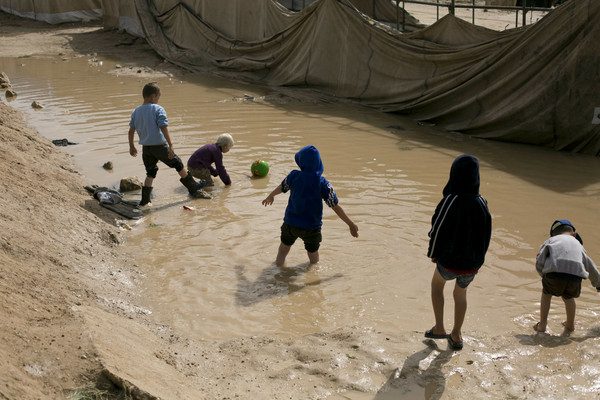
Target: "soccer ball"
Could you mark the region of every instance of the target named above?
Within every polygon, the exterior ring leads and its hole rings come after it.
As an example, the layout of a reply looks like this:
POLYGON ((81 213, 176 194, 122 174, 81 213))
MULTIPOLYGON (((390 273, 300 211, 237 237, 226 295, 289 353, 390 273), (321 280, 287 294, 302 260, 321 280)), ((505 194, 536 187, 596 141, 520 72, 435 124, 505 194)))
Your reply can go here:
POLYGON ((268 163, 262 160, 257 160, 252 163, 251 168, 252 175, 255 176, 263 177, 267 175, 269 170, 269 166, 268 163))

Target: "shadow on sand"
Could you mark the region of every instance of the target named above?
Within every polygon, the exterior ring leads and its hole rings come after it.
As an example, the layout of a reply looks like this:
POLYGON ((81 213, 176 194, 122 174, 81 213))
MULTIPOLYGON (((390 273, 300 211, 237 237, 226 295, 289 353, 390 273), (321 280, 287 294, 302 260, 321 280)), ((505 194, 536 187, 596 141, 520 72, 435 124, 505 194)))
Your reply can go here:
POLYGON ((442 368, 452 357, 453 351, 449 349, 442 351, 432 339, 427 339, 422 342, 428 347, 413 354, 406 359, 401 369, 396 369, 386 382, 375 395, 374 400, 420 399, 433 400, 437 400, 441 398, 444 392, 446 384, 446 380, 442 368))

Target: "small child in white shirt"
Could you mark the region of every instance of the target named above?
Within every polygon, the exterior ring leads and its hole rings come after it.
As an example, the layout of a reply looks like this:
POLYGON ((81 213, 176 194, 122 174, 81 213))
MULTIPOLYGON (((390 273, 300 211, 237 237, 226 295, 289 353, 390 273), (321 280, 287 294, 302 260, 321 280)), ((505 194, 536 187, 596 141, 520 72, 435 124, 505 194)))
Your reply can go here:
POLYGON ((547 322, 552 296, 562 297, 565 304, 566 314, 566 321, 562 323, 567 334, 575 330, 574 322, 576 307, 575 298, 580 296, 582 279, 589 279, 595 288, 600 292, 600 272, 583 247, 581 238, 569 220, 555 220, 551 227, 550 233, 551 237, 543 243, 536 258, 536 270, 542 278, 543 287, 540 310, 540 321, 532 328, 537 332, 546 332, 547 322))

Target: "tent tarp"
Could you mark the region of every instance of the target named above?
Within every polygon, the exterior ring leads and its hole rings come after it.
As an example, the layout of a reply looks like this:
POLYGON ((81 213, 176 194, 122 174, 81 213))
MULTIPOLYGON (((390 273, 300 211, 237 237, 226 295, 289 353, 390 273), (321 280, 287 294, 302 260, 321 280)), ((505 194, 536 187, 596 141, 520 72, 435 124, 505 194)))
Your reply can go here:
POLYGON ((138 20, 135 4, 131 1, 109 0, 102 0, 103 23, 105 28, 121 29, 134 36, 143 37, 143 33, 138 20))
POLYGON ((101 19, 102 15, 102 7, 101 0, 0 0, 0 10, 22 17, 46 22, 52 24, 57 24, 67 22, 101 19))
POLYGON ((236 78, 263 84, 309 88, 325 96, 348 99, 387 112, 396 112, 476 137, 546 146, 556 149, 600 155, 600 54, 597 44, 600 39, 600 0, 571 0, 553 10, 535 24, 516 29, 500 32, 476 26, 448 14, 430 27, 422 28, 410 14, 402 14, 414 31, 410 33, 401 33, 376 20, 393 21, 400 12, 394 1, 350 0, 318 0, 299 12, 290 11, 274 0, 136 0, 130 1, 108 0, 0 0, 0 9, 19 15, 57 23, 69 18, 101 14, 107 27, 118 27, 146 39, 162 57, 191 70, 213 69, 236 78))
POLYGON ((405 35, 372 20, 357 10, 349 0, 319 0, 300 12, 291 14, 273 1, 265 1, 261 7, 248 0, 227 8, 236 10, 235 17, 224 11, 220 15, 205 2, 135 0, 136 10, 146 38, 158 53, 169 60, 192 70, 209 66, 234 73, 237 77, 271 85, 310 87, 330 96, 349 99, 388 112, 398 112, 419 120, 430 121, 448 129, 479 137, 546 146, 556 149, 600 155, 600 125, 593 122, 600 103, 600 54, 597 44, 600 40, 600 0, 573 0, 553 10, 534 25, 501 32, 479 27, 449 15, 428 27, 405 35), (245 7, 253 8, 252 20, 258 35, 246 41, 232 35, 231 28, 250 12, 245 7), (216 26, 230 26, 228 35, 216 26))

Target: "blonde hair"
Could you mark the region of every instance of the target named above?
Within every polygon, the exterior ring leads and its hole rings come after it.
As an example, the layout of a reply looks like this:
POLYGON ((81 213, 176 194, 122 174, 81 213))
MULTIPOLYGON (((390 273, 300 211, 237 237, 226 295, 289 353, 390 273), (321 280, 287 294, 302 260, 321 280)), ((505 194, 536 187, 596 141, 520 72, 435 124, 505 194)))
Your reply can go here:
POLYGON ((222 133, 217 139, 217 145, 222 149, 226 147, 230 148, 234 146, 234 141, 232 137, 229 133, 222 133))

